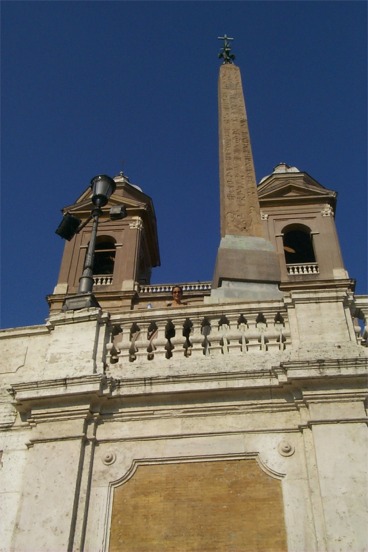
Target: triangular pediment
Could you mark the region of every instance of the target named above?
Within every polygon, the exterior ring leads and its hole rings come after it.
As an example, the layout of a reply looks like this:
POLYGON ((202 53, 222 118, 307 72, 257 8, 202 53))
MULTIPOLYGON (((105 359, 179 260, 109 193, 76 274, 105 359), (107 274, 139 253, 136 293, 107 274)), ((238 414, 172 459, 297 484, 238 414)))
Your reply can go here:
MULTIPOLYGON (((114 177, 116 184, 116 190, 109 199, 108 205, 102 209, 107 212, 111 207, 123 205, 129 210, 136 211, 149 211, 154 214, 153 204, 151 198, 142 192, 140 188, 132 184, 123 177, 114 177)), ((88 187, 79 197, 76 202, 71 205, 64 207, 63 211, 72 213, 76 215, 80 215, 89 214, 93 208, 91 189, 88 187)))
POLYGON ((336 192, 325 188, 306 173, 298 172, 292 173, 273 173, 264 179, 258 187, 258 196, 260 201, 275 201, 279 200, 301 201, 306 200, 311 201, 315 200, 318 201, 335 200, 336 196, 336 192))

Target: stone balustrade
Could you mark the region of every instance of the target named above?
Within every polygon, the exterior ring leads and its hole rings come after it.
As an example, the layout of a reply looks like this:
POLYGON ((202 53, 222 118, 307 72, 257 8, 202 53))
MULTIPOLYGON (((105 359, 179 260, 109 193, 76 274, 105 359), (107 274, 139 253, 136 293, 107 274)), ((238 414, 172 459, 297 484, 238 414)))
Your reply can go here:
POLYGON ((368 297, 366 296, 356 295, 351 306, 351 312, 353 320, 355 334, 357 339, 357 342, 363 346, 368 347, 368 297))
POLYGON ((319 274, 319 268, 317 263, 301 263, 297 264, 287 264, 287 270, 288 274, 292 276, 295 275, 308 275, 319 274))
POLYGON ((207 308, 199 312, 186 307, 163 314, 163 310, 156 312, 150 311, 137 314, 135 318, 114 320, 111 329, 111 338, 108 347, 108 361, 112 364, 140 363, 155 360, 165 361, 171 359, 220 355, 245 354, 252 352, 266 353, 268 351, 281 351, 290 346, 290 331, 286 312, 273 311, 266 313, 254 310, 248 313, 229 308, 227 312, 207 308))
POLYGON ((96 275, 93 277, 93 281, 95 286, 104 285, 111 285, 113 280, 113 276, 111 275, 96 275))
MULTIPOLYGON (((154 285, 144 285, 140 286, 139 292, 143 295, 153 293, 171 293, 172 288, 177 284, 156 284, 154 285)), ((181 283, 179 284, 182 288, 184 293, 188 292, 197 291, 203 291, 203 292, 211 290, 211 282, 196 282, 194 283, 181 283)))

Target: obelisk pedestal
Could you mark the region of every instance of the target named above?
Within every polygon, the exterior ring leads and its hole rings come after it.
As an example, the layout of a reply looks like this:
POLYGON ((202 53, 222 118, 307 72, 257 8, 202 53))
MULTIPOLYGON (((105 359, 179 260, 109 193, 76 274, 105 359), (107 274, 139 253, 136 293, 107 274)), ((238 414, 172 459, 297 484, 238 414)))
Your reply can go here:
POLYGON ((277 286, 280 281, 280 268, 277 255, 272 244, 264 237, 258 197, 252 152, 241 79, 240 69, 229 61, 221 65, 219 79, 219 144, 221 241, 219 246, 209 303, 241 299, 258 301, 283 298, 277 286))

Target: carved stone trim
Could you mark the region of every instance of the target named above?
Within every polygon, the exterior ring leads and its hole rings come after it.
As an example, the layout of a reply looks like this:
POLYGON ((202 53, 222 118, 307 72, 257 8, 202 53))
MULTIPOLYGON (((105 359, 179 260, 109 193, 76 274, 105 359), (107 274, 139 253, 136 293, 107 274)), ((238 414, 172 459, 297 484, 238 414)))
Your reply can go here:
POLYGON ((106 453, 102 460, 102 462, 106 465, 112 465, 116 460, 116 453, 112 452, 108 452, 110 453, 106 453))
POLYGON ((290 444, 290 443, 286 441, 281 441, 278 446, 278 450, 280 454, 281 455, 286 457, 291 456, 294 454, 295 450, 294 446, 290 444))
POLYGON ((143 222, 141 217, 135 217, 129 224, 129 228, 132 229, 142 230, 143 228, 143 222))
POLYGON ((321 213, 323 217, 330 216, 334 216, 334 212, 331 206, 329 205, 325 205, 321 212, 321 213))
POLYGON ((273 478, 280 480, 285 477, 285 473, 280 473, 275 471, 270 468, 261 460, 259 452, 245 452, 245 453, 205 455, 189 456, 152 458, 134 459, 129 468, 121 477, 114 481, 111 481, 108 486, 108 493, 106 507, 106 513, 104 523, 104 528, 103 545, 102 550, 106 551, 109 549, 110 531, 110 524, 112 512, 114 489, 125 483, 132 478, 136 471, 141 466, 160 464, 181 463, 212 462, 228 460, 255 460, 262 471, 273 478))

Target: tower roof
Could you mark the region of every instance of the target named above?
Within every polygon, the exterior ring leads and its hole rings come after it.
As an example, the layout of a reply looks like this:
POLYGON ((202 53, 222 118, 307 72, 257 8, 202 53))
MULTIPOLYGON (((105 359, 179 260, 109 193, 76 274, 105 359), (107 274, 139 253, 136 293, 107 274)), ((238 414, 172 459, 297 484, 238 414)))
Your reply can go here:
POLYGON ((336 205, 337 193, 323 186, 306 172, 302 171, 295 167, 291 167, 285 163, 281 163, 277 165, 272 173, 262 179, 258 187, 258 197, 263 209, 266 204, 285 203, 291 204, 312 203, 328 203, 335 212, 336 205))

